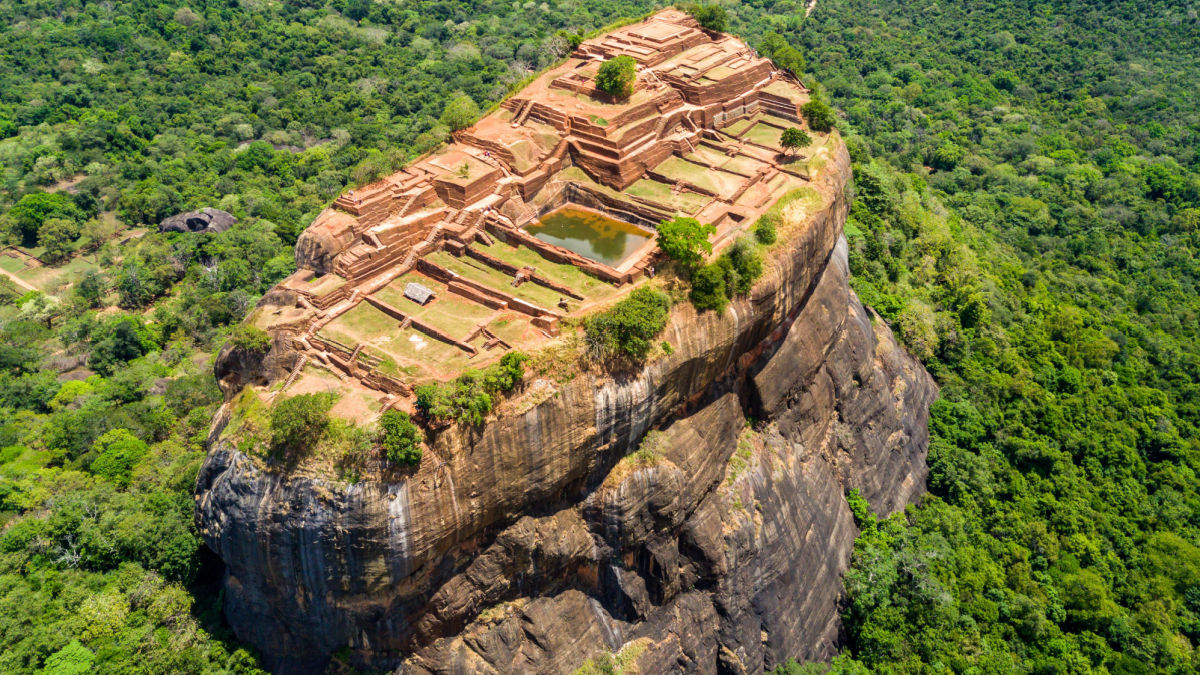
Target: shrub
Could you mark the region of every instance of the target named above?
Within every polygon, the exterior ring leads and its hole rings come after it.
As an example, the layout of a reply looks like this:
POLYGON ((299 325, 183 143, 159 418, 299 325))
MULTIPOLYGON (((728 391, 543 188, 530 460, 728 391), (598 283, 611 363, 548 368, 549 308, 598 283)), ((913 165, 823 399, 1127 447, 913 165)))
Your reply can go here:
POLYGON ((595 86, 601 91, 615 98, 622 99, 627 98, 632 95, 636 76, 636 62, 633 58, 626 55, 621 55, 607 61, 601 65, 595 77, 595 86))
POLYGON ((693 274, 690 298, 693 304, 697 309, 702 311, 711 309, 719 312, 723 311, 728 301, 728 295, 726 285, 726 274, 728 265, 722 262, 727 259, 723 259, 700 268, 693 274))
POLYGON ((764 214, 755 224, 754 233, 755 237, 760 244, 769 246, 777 241, 776 217, 764 214))
POLYGON ((736 274, 736 281, 732 289, 737 294, 743 294, 748 293, 753 284, 763 274, 763 263, 761 255, 753 241, 747 238, 741 238, 736 241, 727 254, 732 267, 736 274))
POLYGON ((303 450, 314 448, 324 436, 329 426, 328 412, 334 401, 334 395, 327 393, 315 393, 295 396, 278 402, 272 409, 270 415, 271 448, 273 453, 289 460, 299 459, 303 450))
POLYGON ((692 277, 691 302, 700 311, 711 309, 722 312, 728 301, 735 295, 748 293, 757 279, 762 275, 764 267, 761 254, 753 240, 743 237, 735 242, 731 248, 714 262, 695 271, 692 277))
POLYGON ((107 479, 122 487, 126 487, 131 483, 133 467, 150 451, 148 445, 126 429, 113 429, 100 436, 93 444, 92 449, 98 455, 88 468, 91 473, 107 479))
POLYGON ((806 63, 800 51, 790 45, 785 45, 775 50, 772 56, 773 61, 782 68, 788 71, 794 75, 799 76, 804 70, 806 63))
POLYGON ((823 101, 817 99, 813 99, 802 106, 801 111, 810 128, 819 132, 828 132, 832 130, 836 122, 836 116, 831 106, 823 101))
POLYGON ((272 342, 270 335, 265 331, 255 326, 248 324, 238 324, 233 330, 229 341, 237 348, 249 351, 265 352, 270 349, 272 342))
POLYGON ((727 13, 724 7, 714 4, 708 4, 688 3, 680 7, 690 15, 706 30, 717 32, 725 32, 728 21, 727 13))
POLYGON ((480 115, 480 111, 475 101, 470 97, 464 94, 457 97, 446 106, 442 113, 439 122, 453 131, 459 131, 472 125, 480 115))
POLYGON ((589 351, 594 358, 604 359, 620 356, 636 360, 642 360, 650 350, 653 340, 665 327, 671 300, 666 294, 648 287, 638 289, 608 310, 588 317, 584 324, 589 351))
POLYGON ((791 127, 784 130, 781 136, 781 146, 789 151, 793 151, 812 145, 812 138, 800 128, 791 127))
POLYGON ((467 370, 450 383, 434 383, 416 387, 417 407, 430 419, 453 420, 474 425, 482 424, 488 413, 493 409, 493 394, 511 392, 523 378, 524 364, 529 358, 524 354, 519 352, 509 352, 502 357, 500 362, 482 371, 467 370))
POLYGON ((670 258, 688 267, 692 267, 703 261, 704 255, 711 254, 712 248, 709 238, 717 230, 712 224, 702 224, 694 218, 676 218, 669 221, 663 221, 658 227, 658 247, 670 258))
POLYGON ((388 410, 382 415, 380 423, 381 431, 379 441, 389 462, 411 466, 419 465, 422 455, 421 444, 423 440, 423 436, 420 430, 407 413, 396 410, 388 410))

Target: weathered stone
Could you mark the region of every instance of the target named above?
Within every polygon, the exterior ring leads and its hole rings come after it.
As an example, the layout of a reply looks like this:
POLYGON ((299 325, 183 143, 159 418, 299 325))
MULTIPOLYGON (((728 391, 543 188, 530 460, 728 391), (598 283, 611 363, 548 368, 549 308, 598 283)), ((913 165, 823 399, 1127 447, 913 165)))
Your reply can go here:
POLYGON ((218 233, 229 229, 238 219, 231 214, 221 210, 207 207, 201 210, 181 213, 164 219, 160 224, 160 232, 218 233))

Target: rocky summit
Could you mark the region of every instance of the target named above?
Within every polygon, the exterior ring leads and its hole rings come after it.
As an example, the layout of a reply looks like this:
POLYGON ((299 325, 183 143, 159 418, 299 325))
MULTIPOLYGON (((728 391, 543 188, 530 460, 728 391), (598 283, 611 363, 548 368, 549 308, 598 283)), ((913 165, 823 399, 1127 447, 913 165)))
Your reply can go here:
POLYGON ((798 156, 781 147, 783 130, 802 126, 806 89, 733 37, 708 32, 682 12, 668 10, 580 44, 575 53, 437 151, 392 176, 339 197, 301 237, 296 249, 299 270, 266 295, 247 322, 270 340, 231 342, 216 364, 226 401, 213 425, 196 495, 196 519, 206 542, 225 562, 225 612, 232 627, 277 673, 317 672, 335 655, 355 666, 417 673, 566 672, 607 656, 645 672, 758 672, 792 658, 824 658, 836 652, 841 584, 857 531, 844 495, 856 488, 879 515, 902 509, 924 491, 929 408, 938 392, 932 379, 849 288, 844 224, 849 206, 850 161, 838 133, 809 130, 814 143, 798 156), (334 416, 365 428, 390 409, 414 411, 414 389, 493 362, 516 347, 528 352, 538 367, 479 424, 426 424, 420 465, 404 471, 377 461, 340 476, 318 453, 302 461, 281 462, 260 451, 254 420, 287 395, 331 391, 334 416), (658 279, 653 227, 662 220, 685 215, 716 226, 713 247, 720 252, 767 212, 779 218, 779 241, 767 250, 763 277, 721 311, 699 312, 686 302, 673 305, 660 339, 668 345, 634 366, 607 369, 580 356, 579 319, 658 279), (581 208, 645 232, 621 259, 602 260, 533 234, 531 224, 563 207, 581 208), (592 86, 599 65, 620 55, 637 63, 632 96, 610 101, 592 86))

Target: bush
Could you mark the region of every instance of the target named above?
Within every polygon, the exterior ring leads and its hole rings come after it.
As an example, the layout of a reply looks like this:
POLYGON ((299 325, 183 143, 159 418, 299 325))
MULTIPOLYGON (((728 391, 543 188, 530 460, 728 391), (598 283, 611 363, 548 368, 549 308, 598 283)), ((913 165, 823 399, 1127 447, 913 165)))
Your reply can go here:
POLYGON ((806 63, 800 51, 789 45, 784 45, 776 50, 772 56, 773 61, 779 66, 794 75, 799 76, 804 70, 806 63))
POLYGON ((717 32, 725 32, 728 21, 727 13, 724 7, 714 4, 703 5, 696 3, 688 3, 681 7, 696 20, 706 30, 717 32))
POLYGON ((272 342, 270 335, 265 331, 255 326, 248 324, 240 324, 233 329, 230 340, 234 347, 248 351, 265 352, 270 349, 272 342))
POLYGON ((597 89, 615 98, 622 99, 627 98, 632 95, 636 76, 636 62, 633 58, 626 55, 621 55, 607 61, 601 65, 595 77, 595 84, 597 89))
POLYGON ((692 279, 691 301, 696 308, 702 311, 710 309, 720 312, 734 295, 748 293, 754 283, 762 274, 764 269, 761 254, 753 241, 747 238, 741 238, 724 254, 711 264, 701 268, 694 273, 692 279))
POLYGON ((800 128, 791 127, 784 130, 781 136, 781 146, 790 151, 794 151, 812 145, 812 138, 800 128))
POLYGON ((98 455, 88 468, 91 473, 110 480, 121 487, 128 487, 131 481, 133 468, 149 451, 148 445, 126 429, 114 429, 103 434, 93 443, 92 450, 98 455))
POLYGON ((270 415, 271 448, 273 453, 288 460, 298 460, 304 450, 314 448, 324 436, 329 426, 328 412, 334 401, 334 395, 327 393, 315 393, 295 396, 278 402, 272 409, 270 415))
POLYGON ((432 419, 457 421, 474 425, 481 425, 493 407, 493 394, 510 393, 523 378, 524 364, 529 358, 520 352, 509 352, 502 357, 500 362, 482 371, 467 370, 450 383, 438 383, 423 385, 416 388, 417 406, 425 415, 432 419))
POLYGON ((764 215, 755 223, 754 234, 756 239, 760 244, 769 246, 777 241, 777 232, 775 218, 764 215))
POLYGON ((380 423, 381 431, 379 441, 389 462, 410 466, 419 465, 422 455, 421 444, 423 440, 423 436, 420 430, 407 413, 396 410, 388 410, 382 415, 380 423))
POLYGON ((722 259, 700 268, 693 274, 690 298, 693 304, 697 309, 702 311, 711 309, 719 312, 723 311, 728 302, 728 295, 726 285, 727 266, 726 259, 722 259))
POLYGON ((709 238, 717 230, 712 224, 702 224, 694 218, 676 218, 670 221, 663 221, 658 227, 658 247, 670 258, 688 267, 693 267, 703 261, 704 255, 711 254, 712 248, 709 238))
POLYGON ((472 125, 480 115, 480 111, 475 101, 467 95, 460 95, 448 104, 443 111, 439 121, 452 131, 459 131, 472 125))
POLYGON ((802 106, 801 111, 810 128, 819 132, 828 132, 832 130, 836 122, 836 116, 831 106, 823 101, 814 99, 802 106))
POLYGON ((761 255, 753 241, 747 238, 740 238, 730 249, 727 255, 736 274, 736 281, 732 289, 737 294, 747 294, 755 282, 763 274, 763 263, 761 255))
POLYGON ((609 310, 588 317, 584 324, 589 351, 594 358, 605 359, 620 356, 636 360, 644 359, 652 345, 652 341, 665 327, 671 300, 666 294, 648 287, 640 287, 609 310))

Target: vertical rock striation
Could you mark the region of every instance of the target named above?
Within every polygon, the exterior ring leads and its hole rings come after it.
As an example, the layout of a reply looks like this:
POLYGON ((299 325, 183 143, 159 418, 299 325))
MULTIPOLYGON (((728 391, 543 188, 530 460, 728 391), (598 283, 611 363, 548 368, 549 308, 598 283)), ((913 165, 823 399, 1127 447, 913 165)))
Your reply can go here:
POLYGON ((416 473, 397 483, 370 480, 350 485, 268 471, 229 446, 213 447, 197 481, 197 520, 207 542, 226 563, 226 613, 239 638, 255 646, 277 672, 312 672, 345 647, 352 663, 378 668, 403 665, 406 672, 565 672, 602 652, 619 653, 644 671, 756 672, 792 656, 821 657, 831 653, 838 629, 837 600, 856 530, 842 494, 858 487, 880 514, 902 508, 924 489, 927 411, 937 392, 932 380, 849 290, 843 230, 850 160, 840 148, 817 189, 826 198, 774 252, 763 281, 719 315, 676 306, 664 336, 676 351, 626 376, 580 375, 536 407, 490 421, 480 429, 452 427, 429 439, 430 451, 416 473), (655 451, 630 456, 650 429, 661 429, 655 451), (747 432, 747 417, 760 421, 757 432, 747 432))

